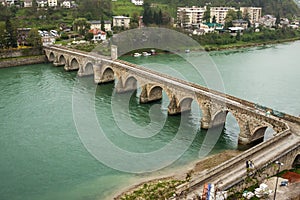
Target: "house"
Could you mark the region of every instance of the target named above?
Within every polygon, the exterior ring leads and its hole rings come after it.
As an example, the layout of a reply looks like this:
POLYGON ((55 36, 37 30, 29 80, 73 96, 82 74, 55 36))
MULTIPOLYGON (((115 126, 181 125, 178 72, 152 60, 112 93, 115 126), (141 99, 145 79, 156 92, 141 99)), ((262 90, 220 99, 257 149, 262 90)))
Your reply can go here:
POLYGON ((27 45, 27 41, 26 40, 29 33, 31 29, 32 28, 17 28, 17 38, 18 46, 20 45, 25 46, 23 45, 27 45))
POLYGON ((4 6, 11 6, 16 4, 17 2, 18 4, 18 0, 0 0, 0 3, 4 6))
MULTIPOLYGON (((102 30, 102 25, 100 20, 92 20, 87 22, 92 26, 89 28, 93 29, 97 29, 102 30)), ((107 33, 107 31, 111 31, 111 21, 107 20, 105 20, 104 23, 104 29, 107 33)))
POLYGON ((144 4, 144 0, 131 0, 131 2, 137 6, 138 4, 140 6, 144 4))
POLYGON ((236 19, 238 20, 232 20, 232 23, 233 27, 241 27, 245 29, 249 28, 248 27, 248 22, 244 20, 240 19, 236 19))
POLYGON ((106 40, 106 34, 107 36, 106 32, 102 31, 99 29, 96 28, 94 29, 89 30, 90 33, 93 33, 93 39, 91 40, 95 41, 99 41, 103 40, 102 41, 106 40))
POLYGON ((130 27, 130 17, 122 16, 113 16, 113 27, 124 27, 125 29, 130 27))
POLYGON ((48 1, 46 0, 36 0, 37 6, 40 7, 47 7, 48 1))
POLYGON ((193 32, 194 35, 203 35, 207 33, 214 33, 212 32, 223 30, 223 25, 218 23, 201 23, 199 27, 199 29, 197 29, 194 31, 193 32))
POLYGON ((266 15, 264 16, 259 19, 259 23, 264 26, 267 27, 271 28, 271 27, 275 26, 276 20, 276 18, 271 15, 266 15))
POLYGON ((53 45, 54 44, 56 40, 55 37, 51 36, 45 36, 43 37, 42 38, 42 44, 45 45, 53 45))
POLYGON ((96 29, 102 30, 101 29, 101 21, 99 20, 92 20, 87 22, 90 24, 90 29, 93 29, 91 30, 96 29))
POLYGON ((283 26, 287 26, 291 23, 289 23, 289 19, 285 18, 281 18, 280 21, 280 25, 283 26))
POLYGON ((32 0, 24 0, 24 7, 32 7, 32 0))
POLYGON ((193 35, 204 35, 206 33, 205 30, 200 28, 201 29, 196 29, 193 31, 193 35))
POLYGON ((228 29, 230 33, 230 35, 235 36, 236 36, 238 32, 242 35, 244 30, 244 28, 242 27, 229 27, 228 29))
POLYGON ((57 0, 48 0, 48 6, 51 7, 57 7, 58 3, 57 4, 57 0))
POLYGON ((105 20, 104 23, 104 28, 106 32, 109 31, 111 31, 111 21, 107 20, 105 20))
POLYGON ((66 8, 71 8, 72 4, 71 1, 67 0, 65 0, 61 3, 61 7, 66 8))

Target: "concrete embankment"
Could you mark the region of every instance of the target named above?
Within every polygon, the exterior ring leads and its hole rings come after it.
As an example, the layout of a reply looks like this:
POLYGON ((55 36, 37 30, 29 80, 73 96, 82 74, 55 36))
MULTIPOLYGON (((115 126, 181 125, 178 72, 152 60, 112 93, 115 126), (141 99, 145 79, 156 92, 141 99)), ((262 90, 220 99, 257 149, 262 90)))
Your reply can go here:
POLYGON ((21 57, 5 59, 0 60, 0 68, 4 68, 11 67, 27 65, 34 64, 46 63, 47 61, 45 55, 39 55, 37 56, 21 57))

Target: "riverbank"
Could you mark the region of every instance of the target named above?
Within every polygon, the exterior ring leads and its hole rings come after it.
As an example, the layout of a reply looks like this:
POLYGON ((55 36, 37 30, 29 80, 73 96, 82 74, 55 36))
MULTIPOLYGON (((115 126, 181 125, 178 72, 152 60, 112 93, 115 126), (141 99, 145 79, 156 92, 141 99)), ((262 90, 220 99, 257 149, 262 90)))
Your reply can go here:
POLYGON ((45 55, 35 55, 37 56, 32 56, 18 57, 10 58, 0 59, 0 68, 14 67, 19 66, 27 65, 36 64, 46 63, 47 61, 45 55))
POLYGON ((213 168, 226 161, 234 157, 239 155, 242 151, 234 150, 226 150, 226 151, 216 154, 195 162, 186 167, 180 169, 173 172, 160 177, 151 177, 146 180, 142 180, 142 181, 130 187, 125 188, 121 193, 114 197, 115 200, 120 200, 143 199, 149 199, 152 197, 163 199, 171 197, 173 193, 174 194, 176 186, 189 180, 189 179, 207 169, 213 168))
POLYGON ((273 44, 277 44, 289 42, 292 42, 300 40, 300 37, 295 37, 297 38, 290 38, 284 39, 272 40, 264 42, 243 42, 230 44, 224 45, 205 45, 204 48, 205 51, 218 51, 231 49, 246 48, 250 47, 263 46, 273 44))

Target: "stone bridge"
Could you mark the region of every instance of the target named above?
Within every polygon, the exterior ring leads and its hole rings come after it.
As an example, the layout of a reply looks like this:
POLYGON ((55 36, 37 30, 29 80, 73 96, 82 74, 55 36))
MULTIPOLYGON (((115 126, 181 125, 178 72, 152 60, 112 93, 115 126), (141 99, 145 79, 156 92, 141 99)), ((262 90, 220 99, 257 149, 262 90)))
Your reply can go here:
POLYGON ((90 53, 83 52, 58 46, 45 46, 44 51, 48 60, 56 66, 64 66, 64 70, 78 70, 78 76, 94 75, 94 82, 98 84, 116 81, 115 88, 117 92, 121 93, 130 91, 141 88, 140 103, 146 103, 156 101, 162 99, 162 91, 166 93, 169 100, 168 113, 171 115, 179 114, 190 110, 193 100, 197 103, 202 112, 201 128, 206 129, 217 126, 224 126, 227 114, 230 112, 234 116, 238 123, 240 129, 239 138, 239 143, 244 144, 248 144, 263 139, 265 131, 269 126, 278 134, 288 129, 287 123, 282 120, 283 115, 279 117, 272 109, 258 107, 253 103, 222 93, 203 87, 199 85, 182 80, 123 61, 90 53))
POLYGON ((182 80, 129 63, 116 59, 115 48, 112 54, 115 59, 81 51, 55 46, 45 46, 44 51, 48 60, 56 66, 64 66, 64 70, 78 70, 78 76, 94 75, 94 82, 98 84, 115 81, 115 86, 116 92, 121 93, 132 91, 141 88, 140 103, 146 103, 156 101, 162 99, 164 90, 169 101, 168 111, 169 115, 179 114, 190 110, 193 100, 197 103, 202 112, 201 128, 206 129, 217 126, 224 126, 227 114, 230 113, 236 118, 240 128, 239 139, 239 143, 246 144, 261 140, 267 127, 271 127, 277 134, 272 138, 242 153, 238 156, 225 162, 214 168, 206 170, 196 175, 188 182, 177 187, 176 197, 173 199, 196 199, 198 194, 202 192, 203 185, 208 182, 217 184, 217 187, 222 190, 231 189, 240 189, 245 188, 253 184, 250 180, 256 180, 260 181, 267 177, 277 173, 277 167, 274 161, 279 161, 286 164, 281 169, 289 169, 300 164, 300 118, 276 111, 253 103, 182 80), (245 168, 245 162, 252 159, 256 167, 255 172, 250 178, 245 168))

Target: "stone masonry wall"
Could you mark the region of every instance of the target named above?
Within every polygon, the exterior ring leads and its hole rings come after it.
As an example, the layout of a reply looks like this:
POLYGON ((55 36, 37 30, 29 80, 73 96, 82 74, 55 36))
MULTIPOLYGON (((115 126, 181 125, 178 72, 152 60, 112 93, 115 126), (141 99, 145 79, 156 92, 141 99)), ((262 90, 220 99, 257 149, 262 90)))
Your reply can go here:
POLYGON ((46 63, 47 61, 44 55, 39 55, 41 56, 24 57, 14 58, 5 60, 1 60, 0 63, 0 68, 15 67, 15 66, 28 65, 33 64, 46 63))

